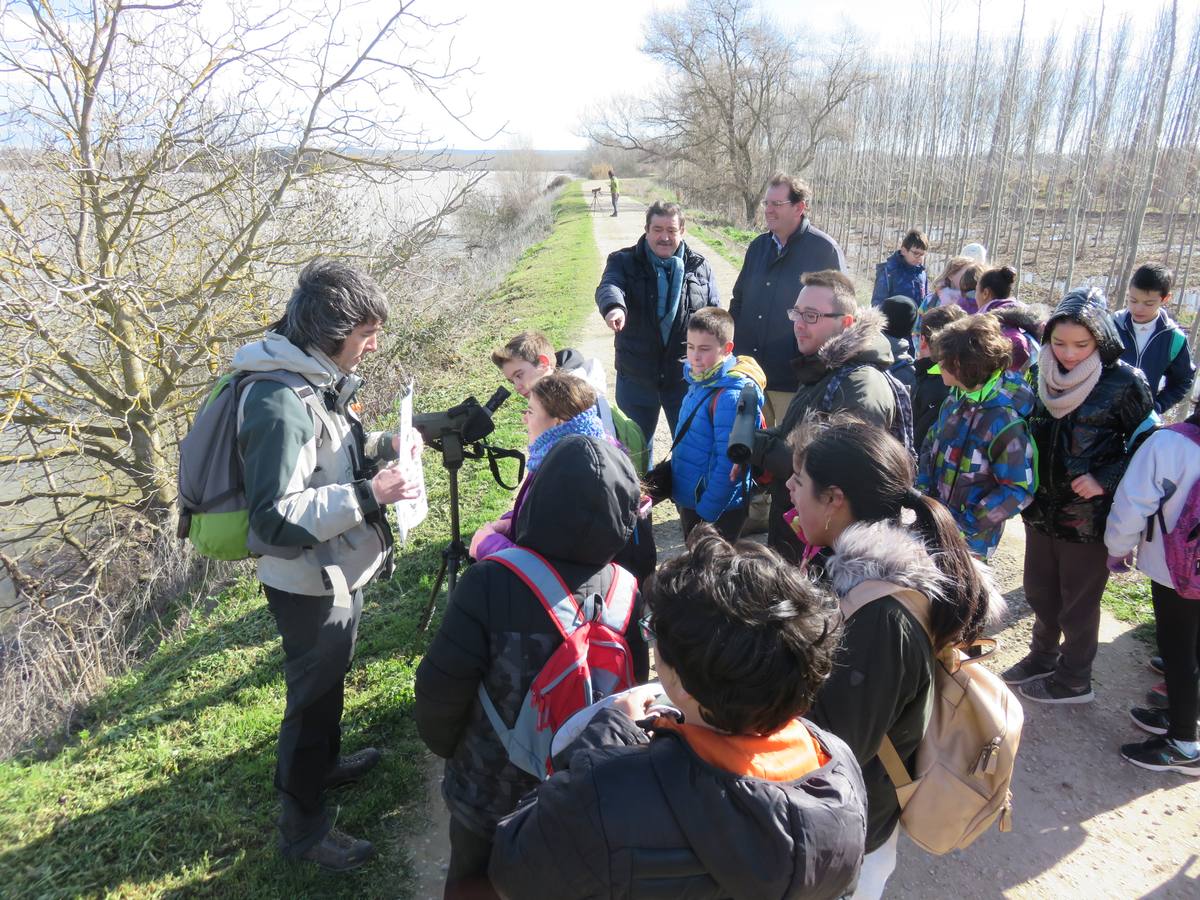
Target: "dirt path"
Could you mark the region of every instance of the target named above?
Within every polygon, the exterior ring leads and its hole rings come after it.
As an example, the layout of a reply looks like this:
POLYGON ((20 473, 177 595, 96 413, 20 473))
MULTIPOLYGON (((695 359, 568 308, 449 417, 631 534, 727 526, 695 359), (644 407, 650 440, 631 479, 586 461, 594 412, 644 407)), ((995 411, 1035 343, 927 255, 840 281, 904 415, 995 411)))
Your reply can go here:
MULTIPOLYGON (((899 898, 967 897, 972 898, 1200 898, 1200 784, 1184 776, 1150 773, 1124 762, 1116 751, 1120 744, 1145 737, 1129 722, 1128 711, 1157 679, 1144 666, 1153 649, 1134 638, 1130 628, 1104 612, 1101 625, 1101 643, 1094 670, 1095 704, 1061 708, 1025 703, 1025 726, 1014 786, 1014 830, 1006 835, 992 830, 965 851, 934 858, 902 839, 898 866, 885 896, 899 898)), ((998 634, 997 671, 1018 660, 1027 649, 1032 617, 1020 589, 1024 538, 1019 522, 1008 527, 993 567, 1010 607, 1006 625, 998 634)), ((446 813, 438 789, 441 765, 430 760, 430 828, 412 844, 419 872, 417 898, 440 898, 448 854, 446 813)), ((622 198, 620 215, 613 219, 603 205, 594 218, 595 235, 602 259, 614 250, 633 244, 643 229, 644 205, 622 198)), ((605 364, 611 389, 614 377, 612 335, 598 314, 590 319, 574 346, 605 364)), ((661 504, 655 518, 660 561, 680 552, 679 530, 674 511, 661 504)), ((700 242, 688 241, 711 263, 721 291, 722 305, 727 304, 737 271, 700 242)), ((670 445, 661 416, 655 451, 660 458, 670 445)), ((584 183, 585 197, 593 187, 607 182, 584 183)))

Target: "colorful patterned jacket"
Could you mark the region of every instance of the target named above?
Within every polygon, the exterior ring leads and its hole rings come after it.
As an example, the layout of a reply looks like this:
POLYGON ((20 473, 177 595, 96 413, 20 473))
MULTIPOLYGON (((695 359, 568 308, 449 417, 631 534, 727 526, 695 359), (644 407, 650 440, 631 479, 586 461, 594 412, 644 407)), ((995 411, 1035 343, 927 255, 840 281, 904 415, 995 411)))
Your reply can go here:
POLYGON ((949 509, 973 553, 987 560, 999 542, 1005 521, 1016 515, 1033 500, 1036 484, 1036 447, 1024 420, 1034 408, 1035 396, 1019 375, 1008 371, 999 373, 974 393, 954 389, 943 405, 921 453, 917 485, 922 492, 940 501, 949 509))

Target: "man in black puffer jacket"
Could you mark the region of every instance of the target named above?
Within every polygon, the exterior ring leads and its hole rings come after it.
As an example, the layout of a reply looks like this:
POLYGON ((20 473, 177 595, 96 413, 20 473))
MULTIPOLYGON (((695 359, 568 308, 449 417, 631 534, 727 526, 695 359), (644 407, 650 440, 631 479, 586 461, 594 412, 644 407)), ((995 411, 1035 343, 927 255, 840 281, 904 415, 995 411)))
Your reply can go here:
MULTIPOLYGON (((447 759, 442 791, 451 815, 451 851, 447 889, 487 888, 484 883, 494 827, 538 781, 512 763, 484 711, 477 692, 483 687, 507 725, 514 723, 530 685, 563 640, 539 600, 518 576, 497 561, 485 559, 471 566, 459 582, 439 628, 415 676, 415 719, 422 739, 434 753, 447 759)), ((625 454, 613 444, 575 435, 562 439, 545 458, 519 512, 513 531, 516 544, 546 557, 579 602, 593 594, 605 597, 613 576, 609 564, 633 533, 640 496, 639 482, 625 454)), ((633 625, 626 634, 639 682, 648 675, 648 650, 633 625)), ((637 601, 630 622, 636 622, 641 612, 637 601)))
POLYGON ((684 213, 677 204, 657 201, 647 209, 645 234, 632 246, 610 254, 594 299, 609 328, 615 333, 616 405, 640 426, 648 447, 652 447, 660 406, 665 414, 670 432, 674 433, 682 400, 687 390, 681 361, 685 354, 688 323, 693 313, 707 306, 719 306, 719 295, 713 272, 703 257, 686 246, 684 213))
POLYGON ((577 738, 554 757, 558 771, 499 825, 489 873, 502 897, 568 900, 599 897, 658 898, 837 898, 847 893, 857 878, 865 839, 865 788, 854 756, 839 738, 802 718, 831 669, 839 632, 833 600, 772 551, 750 543, 728 544, 708 525, 695 529, 688 552, 664 565, 647 586, 648 630, 657 637, 656 662, 661 684, 634 689, 594 714, 577 738), (674 710, 651 707, 663 690, 674 710))

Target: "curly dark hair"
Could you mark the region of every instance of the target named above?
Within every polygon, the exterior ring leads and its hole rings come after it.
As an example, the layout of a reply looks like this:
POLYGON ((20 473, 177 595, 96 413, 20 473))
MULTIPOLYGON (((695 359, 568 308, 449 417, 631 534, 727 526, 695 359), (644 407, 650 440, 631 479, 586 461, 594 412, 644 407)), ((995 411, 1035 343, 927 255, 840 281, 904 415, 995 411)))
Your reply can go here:
POLYGON ((691 533, 686 552, 661 566, 646 584, 643 591, 657 640, 657 656, 677 674, 684 689, 696 699, 706 723, 733 734, 771 734, 811 708, 818 690, 829 675, 839 640, 839 613, 834 595, 814 584, 772 550, 747 540, 729 544, 710 526, 702 523, 691 533))

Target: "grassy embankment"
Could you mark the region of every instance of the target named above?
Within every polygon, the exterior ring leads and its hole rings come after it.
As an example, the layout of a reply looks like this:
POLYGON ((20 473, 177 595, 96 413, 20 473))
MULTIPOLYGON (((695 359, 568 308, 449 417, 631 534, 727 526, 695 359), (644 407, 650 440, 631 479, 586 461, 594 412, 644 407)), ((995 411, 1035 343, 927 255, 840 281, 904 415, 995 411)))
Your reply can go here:
MULTIPOLYGON (((1135 626, 1135 635, 1143 641, 1152 642, 1154 621, 1149 580, 1139 574, 1111 578, 1102 599, 1103 606, 1119 620, 1135 626)), ((705 243, 736 268, 740 269, 748 243, 761 232, 739 228, 716 214, 704 210, 688 208, 687 231, 705 243)), ((630 179, 632 188, 640 199, 661 198, 677 201, 678 197, 674 191, 651 179, 630 179)), ((858 279, 857 287, 861 291, 870 287, 858 279)), ((1009 527, 1019 527, 1018 522, 1009 527)))
MULTIPOLYGON (((449 535, 447 479, 433 452, 425 454, 431 514, 399 555, 394 579, 369 589, 344 718, 347 751, 370 744, 385 749, 385 760, 366 784, 342 789, 330 799, 341 806, 338 827, 375 841, 381 857, 361 871, 341 877, 282 863, 275 851, 274 742, 285 699, 280 643, 254 578, 247 576, 219 595, 129 675, 116 681, 84 714, 84 727, 52 755, 0 763, 0 895, 17 897, 209 895, 227 897, 383 897, 404 894, 412 873, 404 842, 423 823, 425 757, 411 718, 414 672, 429 638, 416 627, 449 535)), ((556 343, 574 334, 592 307, 591 293, 599 263, 587 208, 575 184, 556 203, 552 235, 525 253, 500 289, 479 310, 473 336, 417 399, 420 410, 445 408, 471 393, 485 399, 499 382, 487 354, 504 337, 527 326, 543 329, 556 343)), ((468 462, 461 473, 464 536, 508 507, 509 493, 494 484, 484 463, 468 462)), ((519 398, 501 409, 494 444, 524 447, 519 398)))

